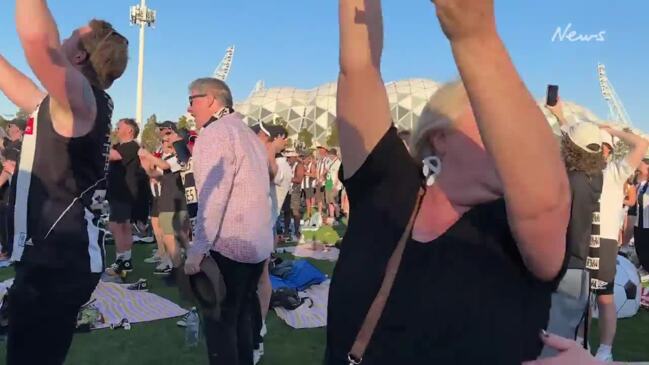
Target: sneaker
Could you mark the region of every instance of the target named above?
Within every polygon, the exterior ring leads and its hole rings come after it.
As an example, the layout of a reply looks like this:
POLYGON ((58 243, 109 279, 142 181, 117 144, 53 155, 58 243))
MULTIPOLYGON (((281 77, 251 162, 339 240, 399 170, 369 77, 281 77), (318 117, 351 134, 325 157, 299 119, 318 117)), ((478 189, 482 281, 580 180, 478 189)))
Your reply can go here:
POLYGON ((144 259, 144 263, 148 263, 151 264, 156 263, 160 263, 162 260, 162 258, 154 253, 151 257, 144 259))
POLYGON ((608 363, 613 362, 613 358, 612 353, 608 353, 604 354, 598 352, 595 357, 597 360, 608 363))
POLYGON ((138 281, 132 284, 127 287, 128 290, 141 291, 148 291, 148 283, 146 279, 139 279, 138 281))
POLYGON ((176 322, 176 325, 179 327, 185 328, 187 326, 187 322, 186 324, 189 315, 190 315, 191 312, 186 313, 181 319, 176 322))
POLYGON ((118 259, 105 270, 107 271, 111 270, 110 271, 116 274, 123 273, 127 273, 132 271, 133 269, 131 260, 128 260, 118 259))
POLYGON ((259 345, 259 349, 255 349, 253 352, 253 360, 255 365, 261 360, 261 358, 264 354, 264 347, 263 343, 260 343, 259 345))
POLYGON ((164 264, 157 267, 156 267, 153 273, 156 275, 169 275, 172 271, 172 267, 166 264, 164 264))

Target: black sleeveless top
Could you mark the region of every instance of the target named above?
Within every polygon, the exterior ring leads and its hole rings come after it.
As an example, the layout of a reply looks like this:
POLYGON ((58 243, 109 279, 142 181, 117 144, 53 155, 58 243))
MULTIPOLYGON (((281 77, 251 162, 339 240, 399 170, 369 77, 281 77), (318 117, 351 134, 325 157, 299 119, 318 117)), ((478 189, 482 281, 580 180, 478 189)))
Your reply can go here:
MULTIPOLYGON (((508 225, 505 203, 503 199, 474 207, 438 239, 429 243, 420 243, 411 239, 407 244, 392 291, 364 358, 364 365, 391 364, 505 364, 520 365, 522 361, 536 359, 542 348, 538 332, 547 326, 551 295, 556 283, 544 283, 535 278, 525 267, 508 225)), ((345 360, 368 310, 382 282, 386 265, 407 224, 423 179, 419 167, 409 155, 395 128, 391 128, 378 144, 355 175, 344 182, 350 201, 350 224, 341 246, 341 254, 333 275, 329 294, 326 365, 349 364, 345 360)))
POLYGON ((108 94, 93 87, 97 108, 97 114, 93 128, 89 133, 81 137, 67 138, 60 135, 54 130, 50 113, 50 96, 44 99, 37 112, 37 136, 31 182, 28 198, 27 223, 27 235, 33 243, 25 245, 20 262, 51 268, 65 268, 69 270, 83 272, 103 272, 103 242, 96 225, 99 217, 90 211, 92 200, 105 193, 107 172, 113 102, 108 94))

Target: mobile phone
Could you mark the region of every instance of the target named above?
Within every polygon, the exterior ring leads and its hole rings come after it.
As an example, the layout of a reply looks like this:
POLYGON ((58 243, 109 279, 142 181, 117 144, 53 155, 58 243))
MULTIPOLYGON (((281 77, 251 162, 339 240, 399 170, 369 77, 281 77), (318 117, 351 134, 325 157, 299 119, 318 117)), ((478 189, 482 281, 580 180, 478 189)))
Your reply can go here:
POLYGON ((554 106, 557 104, 558 100, 558 92, 559 88, 558 85, 548 85, 547 92, 547 96, 546 105, 550 106, 554 106))

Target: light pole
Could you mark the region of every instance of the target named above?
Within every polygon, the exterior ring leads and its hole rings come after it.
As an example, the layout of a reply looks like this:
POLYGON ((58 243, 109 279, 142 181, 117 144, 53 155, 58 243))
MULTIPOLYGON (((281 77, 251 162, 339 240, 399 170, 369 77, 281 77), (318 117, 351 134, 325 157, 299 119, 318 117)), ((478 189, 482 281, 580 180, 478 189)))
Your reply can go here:
MULTIPOLYGON (((153 26, 156 19, 156 11, 146 7, 145 0, 141 0, 141 4, 130 7, 130 19, 131 25, 136 25, 140 26, 139 41, 139 52, 138 71, 137 90, 136 113, 136 121, 142 131, 144 127, 142 112, 143 102, 143 84, 144 62, 145 28, 153 26)), ((137 140, 141 140, 141 132, 137 140)))

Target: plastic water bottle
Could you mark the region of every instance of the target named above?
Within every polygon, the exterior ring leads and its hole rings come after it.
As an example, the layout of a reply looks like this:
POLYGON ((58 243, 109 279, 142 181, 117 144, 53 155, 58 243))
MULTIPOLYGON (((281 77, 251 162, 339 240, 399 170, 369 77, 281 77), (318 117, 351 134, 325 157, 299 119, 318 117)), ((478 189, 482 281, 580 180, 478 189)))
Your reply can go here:
POLYGON ((185 334, 185 345, 188 347, 195 347, 198 345, 199 337, 200 319, 196 307, 192 307, 187 317, 186 323, 185 334))

